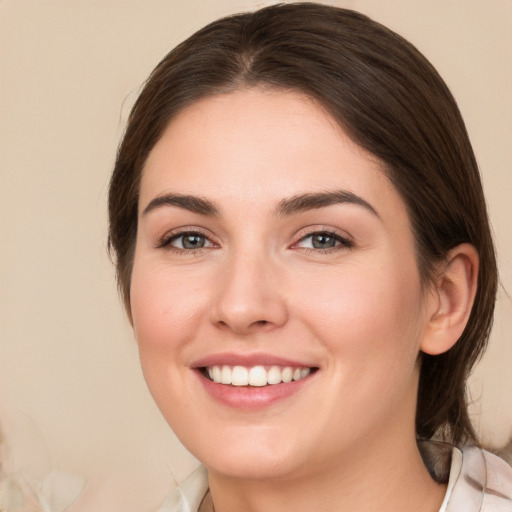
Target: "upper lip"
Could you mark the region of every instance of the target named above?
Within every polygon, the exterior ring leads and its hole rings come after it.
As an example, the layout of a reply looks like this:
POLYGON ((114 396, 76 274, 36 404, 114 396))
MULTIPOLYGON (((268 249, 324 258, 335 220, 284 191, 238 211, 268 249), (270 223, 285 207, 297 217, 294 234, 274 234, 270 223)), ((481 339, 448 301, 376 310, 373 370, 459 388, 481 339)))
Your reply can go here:
POLYGON ((225 365, 232 366, 242 366, 246 367, 261 366, 303 367, 308 369, 316 366, 302 361, 294 360, 273 355, 264 353, 244 354, 239 354, 226 352, 209 355, 194 361, 190 366, 193 368, 199 368, 225 365))

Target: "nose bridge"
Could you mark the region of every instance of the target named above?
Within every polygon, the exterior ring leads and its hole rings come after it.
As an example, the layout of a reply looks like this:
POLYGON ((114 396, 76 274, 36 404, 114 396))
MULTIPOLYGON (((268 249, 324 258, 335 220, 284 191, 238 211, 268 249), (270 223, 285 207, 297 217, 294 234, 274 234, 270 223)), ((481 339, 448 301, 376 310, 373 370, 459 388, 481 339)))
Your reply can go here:
POLYGON ((240 334, 244 334, 261 329, 270 329, 281 325, 287 321, 287 310, 283 292, 280 286, 278 263, 268 250, 261 246, 257 247, 252 246, 233 251, 225 262, 218 283, 218 293, 214 307, 214 323, 227 327, 240 334))

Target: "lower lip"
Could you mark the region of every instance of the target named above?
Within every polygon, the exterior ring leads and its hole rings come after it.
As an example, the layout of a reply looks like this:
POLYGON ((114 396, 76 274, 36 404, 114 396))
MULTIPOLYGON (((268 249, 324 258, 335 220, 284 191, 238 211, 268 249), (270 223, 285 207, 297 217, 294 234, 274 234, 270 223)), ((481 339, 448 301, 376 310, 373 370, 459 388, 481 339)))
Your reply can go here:
POLYGON ((306 377, 299 380, 286 383, 282 383, 274 385, 268 385, 260 387, 244 386, 234 386, 215 383, 203 375, 201 371, 195 370, 202 384, 208 393, 216 400, 231 407, 247 410, 253 410, 265 408, 277 402, 285 399, 293 395, 303 388, 314 376, 316 372, 311 374, 306 377))

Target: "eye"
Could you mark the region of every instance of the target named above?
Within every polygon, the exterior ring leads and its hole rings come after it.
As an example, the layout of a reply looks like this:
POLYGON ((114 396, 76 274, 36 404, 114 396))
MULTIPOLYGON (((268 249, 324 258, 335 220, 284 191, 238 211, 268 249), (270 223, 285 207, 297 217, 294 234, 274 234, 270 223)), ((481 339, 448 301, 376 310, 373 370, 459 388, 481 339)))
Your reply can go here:
POLYGON ((334 249, 338 247, 352 247, 353 243, 349 240, 335 233, 326 231, 320 231, 318 232, 311 233, 306 236, 302 237, 296 245, 301 248, 309 249, 326 250, 334 249))
POLYGON ((169 246, 181 250, 194 250, 206 248, 213 246, 212 242, 204 235, 198 232, 181 232, 183 233, 176 234, 165 240, 162 246, 169 246))

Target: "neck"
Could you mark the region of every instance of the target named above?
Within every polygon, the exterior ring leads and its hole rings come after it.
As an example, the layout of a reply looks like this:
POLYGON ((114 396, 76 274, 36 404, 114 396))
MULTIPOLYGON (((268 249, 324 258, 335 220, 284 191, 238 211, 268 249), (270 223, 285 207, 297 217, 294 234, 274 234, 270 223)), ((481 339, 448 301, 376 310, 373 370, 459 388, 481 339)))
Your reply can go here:
POLYGON ((423 463, 414 436, 406 442, 393 442, 389 439, 379 447, 374 440, 365 440, 363 453, 360 447, 354 447, 336 467, 330 467, 326 470, 312 466, 301 474, 287 475, 278 480, 244 480, 228 477, 209 471, 211 495, 215 512, 237 512, 241 510, 248 512, 304 512, 314 510, 325 512, 372 512, 376 510, 380 512, 414 511, 419 512, 437 512, 442 502, 446 487, 433 481, 423 463))

